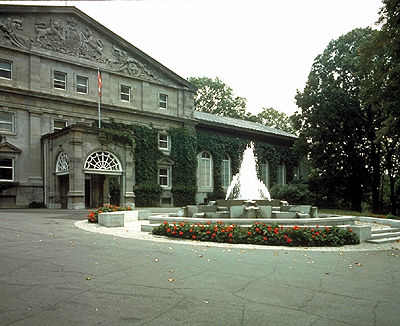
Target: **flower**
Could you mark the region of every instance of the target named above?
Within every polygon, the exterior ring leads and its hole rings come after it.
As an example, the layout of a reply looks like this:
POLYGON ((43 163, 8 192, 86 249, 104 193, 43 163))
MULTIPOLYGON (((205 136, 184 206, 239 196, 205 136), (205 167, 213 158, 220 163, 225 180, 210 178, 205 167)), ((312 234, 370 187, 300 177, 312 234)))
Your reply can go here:
POLYGON ((174 235, 176 234, 176 231, 172 231, 171 234, 174 235))
POLYGON ((191 227, 189 230, 190 233, 193 233, 193 229, 191 227))
POLYGON ((251 231, 250 231, 248 231, 248 235, 250 235, 251 237, 252 233, 251 231))
POLYGON ((183 232, 181 230, 179 233, 179 236, 182 236, 183 234, 183 232))
POLYGON ((196 235, 192 235, 192 239, 196 239, 196 235))
POLYGON ((286 241, 288 242, 286 243, 291 243, 293 241, 289 238, 288 237, 286 241))
POLYGON ((172 229, 168 228, 166 230, 167 233, 171 232, 171 230, 172 229))
POLYGON ((269 240, 268 239, 268 238, 264 236, 263 239, 265 241, 269 240))
POLYGON ((233 236, 232 232, 231 234, 230 232, 228 235, 229 238, 232 238, 233 236))
POLYGON ((165 222, 162 223, 165 225, 167 225, 169 223, 165 221, 165 222))

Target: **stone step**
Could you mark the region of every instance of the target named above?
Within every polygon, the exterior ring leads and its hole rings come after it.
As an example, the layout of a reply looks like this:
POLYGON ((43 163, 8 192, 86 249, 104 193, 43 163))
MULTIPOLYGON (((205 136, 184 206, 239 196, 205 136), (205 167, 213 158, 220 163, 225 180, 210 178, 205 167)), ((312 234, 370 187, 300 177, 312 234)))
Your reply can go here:
POLYGON ((400 232, 388 232, 386 233, 377 233, 371 234, 371 240, 377 239, 388 238, 396 237, 400 237, 400 232))
POLYGON ((272 218, 277 218, 286 219, 297 218, 297 212, 288 212, 276 211, 272 211, 272 218))
POLYGON ((367 242, 377 244, 381 244, 388 243, 396 241, 400 241, 400 236, 396 236, 398 237, 390 237, 386 238, 374 239, 367 240, 367 242))
POLYGON ((394 227, 388 227, 390 228, 386 228, 371 230, 371 234, 385 233, 392 232, 396 232, 400 231, 400 228, 394 227))

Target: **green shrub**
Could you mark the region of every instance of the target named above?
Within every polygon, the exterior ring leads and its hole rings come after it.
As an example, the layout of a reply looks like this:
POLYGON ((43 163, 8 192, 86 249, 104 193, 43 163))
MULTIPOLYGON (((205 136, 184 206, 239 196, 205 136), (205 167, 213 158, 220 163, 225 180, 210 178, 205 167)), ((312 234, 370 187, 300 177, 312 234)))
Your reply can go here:
POLYGON ((134 187, 135 198, 135 202, 136 206, 141 207, 148 207, 159 206, 160 204, 162 189, 160 185, 159 184, 151 183, 143 183, 134 187))
POLYGON ((174 206, 179 207, 196 204, 195 203, 195 197, 197 189, 194 187, 190 185, 179 185, 172 188, 172 192, 174 200, 174 206))
POLYGON ((313 204, 314 200, 313 200, 311 192, 307 189, 307 184, 300 182, 294 182, 284 186, 275 185, 271 188, 270 193, 272 198, 288 201, 290 204, 313 204))
POLYGON ((233 224, 230 225, 219 222, 213 224, 209 221, 203 224, 198 223, 191 225, 186 221, 179 223, 171 223, 165 222, 159 226, 153 229, 153 234, 177 238, 205 241, 248 244, 267 245, 296 246, 339 246, 359 243, 357 236, 353 233, 351 229, 341 229, 337 227, 318 227, 313 228, 296 226, 289 228, 279 227, 277 224, 269 225, 262 223, 256 222, 250 227, 244 227, 233 224))

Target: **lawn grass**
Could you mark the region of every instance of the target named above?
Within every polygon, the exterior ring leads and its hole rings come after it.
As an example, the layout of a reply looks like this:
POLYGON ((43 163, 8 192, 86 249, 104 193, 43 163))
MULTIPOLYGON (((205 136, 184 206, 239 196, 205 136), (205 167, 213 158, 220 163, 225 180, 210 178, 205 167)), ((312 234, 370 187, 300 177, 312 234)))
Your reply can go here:
POLYGON ((318 208, 318 213, 321 214, 333 215, 350 216, 362 216, 366 217, 385 218, 392 218, 399 219, 399 217, 393 217, 393 215, 388 216, 383 214, 376 214, 369 212, 361 212, 348 210, 332 209, 322 209, 318 208))

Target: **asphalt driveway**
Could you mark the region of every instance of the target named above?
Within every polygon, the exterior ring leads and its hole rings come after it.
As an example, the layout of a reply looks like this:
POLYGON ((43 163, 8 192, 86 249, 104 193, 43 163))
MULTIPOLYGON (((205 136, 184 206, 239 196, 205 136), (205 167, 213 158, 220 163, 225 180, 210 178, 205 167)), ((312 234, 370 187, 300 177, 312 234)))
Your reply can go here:
POLYGON ((400 251, 396 249, 369 251, 310 251, 273 249, 269 250, 212 247, 205 244, 181 244, 130 239, 88 232, 75 227, 74 222, 84 218, 86 212, 61 210, 0 210, 0 325, 229 325, 400 325, 400 251))

